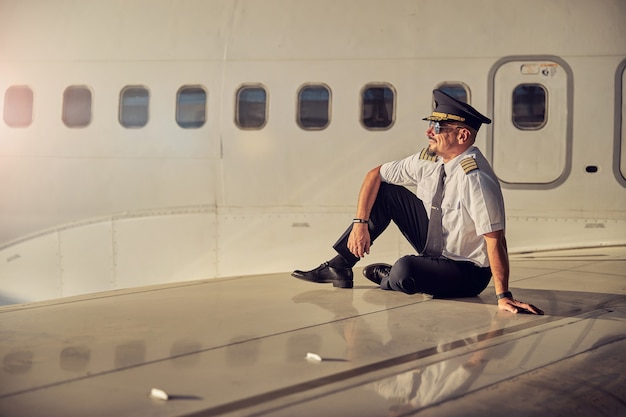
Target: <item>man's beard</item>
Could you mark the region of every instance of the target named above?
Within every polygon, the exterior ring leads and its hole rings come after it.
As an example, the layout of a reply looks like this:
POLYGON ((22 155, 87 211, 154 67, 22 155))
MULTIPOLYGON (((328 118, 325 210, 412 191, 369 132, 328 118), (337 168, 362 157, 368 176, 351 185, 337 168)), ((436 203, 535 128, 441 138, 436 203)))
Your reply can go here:
POLYGON ((437 155, 436 152, 435 152, 431 150, 431 146, 429 145, 426 152, 427 152, 428 156, 433 157, 435 157, 437 155))

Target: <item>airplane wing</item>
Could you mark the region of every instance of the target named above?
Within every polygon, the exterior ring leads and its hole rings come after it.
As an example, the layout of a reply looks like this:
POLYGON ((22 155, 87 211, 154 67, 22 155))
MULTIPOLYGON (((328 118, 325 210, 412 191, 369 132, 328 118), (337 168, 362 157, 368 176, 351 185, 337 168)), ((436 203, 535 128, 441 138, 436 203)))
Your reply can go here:
POLYGON ((281 273, 197 281, 106 292, 35 303, 0 307, 0 416, 214 416, 218 415, 335 416, 427 415, 432 416, 526 415, 615 416, 626 414, 626 324, 626 247, 523 254, 512 257, 511 287, 515 297, 542 307, 546 315, 513 314, 497 310, 492 286, 475 299, 440 299, 380 290, 357 272, 354 290, 336 289, 329 285, 307 283, 281 273))

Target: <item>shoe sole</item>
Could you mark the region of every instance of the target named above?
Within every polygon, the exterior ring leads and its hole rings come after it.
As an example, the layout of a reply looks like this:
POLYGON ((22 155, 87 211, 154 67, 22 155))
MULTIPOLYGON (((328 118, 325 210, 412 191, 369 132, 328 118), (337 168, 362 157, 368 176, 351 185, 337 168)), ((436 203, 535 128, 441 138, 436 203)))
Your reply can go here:
POLYGON ((290 275, 293 277, 307 282, 319 284, 332 283, 333 287, 340 288, 353 288, 353 282, 352 280, 348 280, 316 281, 312 281, 308 279, 299 274, 293 273, 290 275))

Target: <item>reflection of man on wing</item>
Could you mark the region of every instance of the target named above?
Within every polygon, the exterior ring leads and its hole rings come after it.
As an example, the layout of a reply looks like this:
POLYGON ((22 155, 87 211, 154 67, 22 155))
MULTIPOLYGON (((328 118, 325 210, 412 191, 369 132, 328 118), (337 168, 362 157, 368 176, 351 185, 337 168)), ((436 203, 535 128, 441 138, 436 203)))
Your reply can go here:
MULTIPOLYGON (((472 354, 457 356, 450 359, 436 362, 424 367, 415 369, 373 382, 367 386, 388 400, 390 406, 389 416, 399 416, 465 394, 475 388, 471 387, 481 375, 494 354, 500 355, 505 351, 482 349, 487 346, 490 339, 497 337, 498 319, 497 311, 491 321, 490 330, 485 334, 457 341, 454 348, 468 346, 474 350, 472 354)), ((437 353, 443 353, 448 351, 454 347, 441 341, 437 347, 437 353)))
POLYGON ((434 90, 436 106, 432 114, 424 119, 430 121, 427 131, 430 146, 418 154, 374 168, 366 176, 359 196, 356 214, 353 224, 340 238, 334 246, 339 255, 310 271, 295 270, 292 275, 297 278, 318 283, 333 283, 334 287, 353 288, 352 267, 370 251, 370 245, 386 228, 392 220, 419 254, 404 256, 393 265, 383 264, 368 265, 363 272, 366 278, 380 285, 382 289, 401 291, 408 294, 424 293, 439 297, 473 297, 484 290, 493 275, 499 308, 516 313, 521 309, 542 315, 541 309, 514 299, 508 287, 509 277, 509 264, 505 233, 505 215, 503 198, 498 180, 486 159, 474 144, 480 125, 492 122, 471 106, 455 99, 440 90, 434 90), (404 187, 410 185, 417 187, 416 195, 404 187))

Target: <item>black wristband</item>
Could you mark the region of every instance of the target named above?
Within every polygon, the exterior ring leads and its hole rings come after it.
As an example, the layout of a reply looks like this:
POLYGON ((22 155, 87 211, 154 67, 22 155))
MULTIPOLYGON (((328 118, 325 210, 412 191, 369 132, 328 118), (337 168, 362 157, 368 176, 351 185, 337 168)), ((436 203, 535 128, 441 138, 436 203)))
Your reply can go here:
POLYGON ((353 223, 368 223, 369 221, 365 219, 355 218, 354 220, 353 218, 353 223))
POLYGON ((513 298, 512 293, 510 291, 506 291, 506 292, 495 295, 498 300, 504 298, 513 298))

